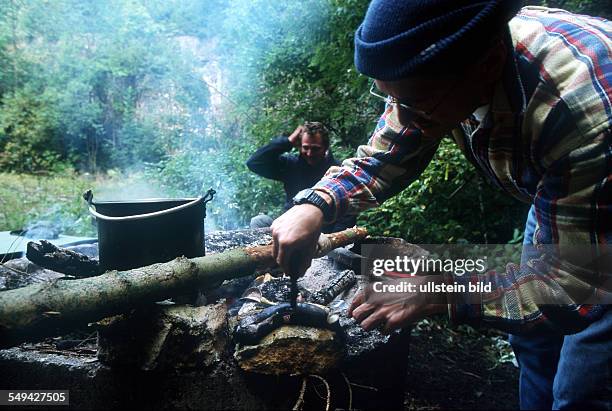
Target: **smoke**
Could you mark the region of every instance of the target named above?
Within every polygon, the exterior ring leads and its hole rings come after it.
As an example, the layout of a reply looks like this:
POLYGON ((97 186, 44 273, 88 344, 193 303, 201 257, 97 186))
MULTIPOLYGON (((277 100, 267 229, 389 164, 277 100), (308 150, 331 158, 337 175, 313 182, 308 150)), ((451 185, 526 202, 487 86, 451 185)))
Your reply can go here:
MULTIPOLYGON (((235 161, 227 157, 235 153, 250 150, 249 154, 258 147, 240 145, 245 126, 251 124, 256 116, 261 120, 262 113, 256 98, 270 63, 282 52, 290 59, 295 50, 308 44, 312 37, 317 35, 317 28, 325 23, 330 2, 326 0, 309 0, 298 2, 288 0, 273 2, 262 0, 239 0, 223 6, 217 11, 220 23, 214 36, 215 51, 204 71, 204 78, 209 88, 211 98, 209 110, 210 138, 217 140, 216 151, 212 156, 219 155, 231 167, 236 167, 235 161), (232 130, 234 135, 219 135, 232 130)), ((241 177, 237 179, 231 175, 235 170, 222 166, 214 168, 220 173, 210 172, 210 181, 218 186, 218 201, 224 205, 223 212, 213 216, 222 228, 238 228, 230 222, 248 223, 249 216, 240 212, 240 205, 236 201, 245 182, 241 177)), ((253 210, 253 214, 271 210, 253 210)), ((211 210, 216 206, 211 202, 211 210)))
MULTIPOLYGON (((244 200, 240 201, 245 182, 243 173, 249 173, 244 166, 244 127, 252 123, 255 115, 262 116, 255 98, 269 65, 280 49, 290 57, 295 48, 304 47, 325 21, 329 4, 328 0, 289 1, 239 0, 228 3, 219 3, 208 9, 208 27, 200 32, 206 35, 181 36, 180 41, 181 49, 192 54, 195 59, 204 63, 197 72, 209 92, 208 105, 205 110, 206 123, 201 133, 192 134, 177 153, 165 163, 163 173, 177 180, 188 180, 180 184, 185 191, 196 192, 211 187, 217 190, 217 197, 209 205, 206 230, 239 228, 247 224, 250 216, 245 215, 244 200)), ((257 147, 246 146, 246 150, 254 151, 257 147)), ((254 214, 270 210, 253 210, 254 214)), ((207 20, 202 15, 200 20, 207 20)))
POLYGON ((66 145, 66 155, 81 159, 80 167, 95 173, 109 168, 123 170, 118 179, 112 176, 97 184, 95 195, 98 200, 123 200, 153 197, 197 197, 212 187, 219 193, 209 205, 207 224, 212 228, 237 228, 248 221, 238 199, 244 183, 239 174, 248 172, 236 155, 247 155, 240 144, 244 127, 251 122, 255 113, 261 115, 255 98, 267 68, 279 52, 291 59, 292 51, 305 46, 326 21, 330 0, 293 1, 245 0, 224 1, 220 0, 57 0, 52 2, 24 3, 19 13, 27 17, 20 24, 29 30, 20 41, 24 56, 40 63, 40 82, 52 96, 60 133, 66 145))
POLYGON ((110 178, 106 178, 98 182, 94 191, 95 200, 100 201, 120 201, 135 200, 151 198, 166 198, 173 197, 167 188, 150 181, 144 173, 140 172, 121 173, 116 171, 111 170, 108 174, 110 178))

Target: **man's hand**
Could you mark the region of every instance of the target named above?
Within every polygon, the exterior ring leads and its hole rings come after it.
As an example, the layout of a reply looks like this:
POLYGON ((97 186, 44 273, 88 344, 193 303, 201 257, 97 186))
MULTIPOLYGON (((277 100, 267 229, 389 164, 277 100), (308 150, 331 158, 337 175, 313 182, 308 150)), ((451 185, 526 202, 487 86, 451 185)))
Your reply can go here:
POLYGON ((272 225, 273 247, 273 255, 279 265, 287 275, 294 277, 298 277, 303 275, 310 265, 315 252, 321 229, 323 222, 323 213, 318 207, 308 204, 303 204, 294 206, 274 221, 272 225))
POLYGON ((419 292, 418 288, 421 283, 430 282, 437 283, 441 281, 438 276, 425 276, 401 280, 410 283, 415 284, 417 292, 393 293, 375 292, 371 283, 366 289, 355 296, 348 310, 348 315, 353 317, 366 331, 379 327, 382 332, 387 334, 397 329, 402 328, 425 317, 446 311, 445 296, 440 294, 424 293, 419 292))
POLYGON ((288 138, 290 142, 294 147, 299 149, 299 148, 301 144, 301 136, 305 129, 303 125, 299 125, 288 138))

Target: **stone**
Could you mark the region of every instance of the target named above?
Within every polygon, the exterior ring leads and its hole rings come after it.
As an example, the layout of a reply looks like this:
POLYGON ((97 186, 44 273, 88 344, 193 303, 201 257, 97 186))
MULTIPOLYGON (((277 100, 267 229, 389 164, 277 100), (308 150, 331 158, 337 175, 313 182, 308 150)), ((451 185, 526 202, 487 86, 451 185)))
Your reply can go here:
POLYGON ((171 367, 185 369, 204 368, 209 367, 221 360, 221 355, 227 345, 227 307, 222 303, 198 307, 184 306, 170 306, 162 310, 160 321, 164 330, 170 325, 169 331, 161 334, 166 336, 156 346, 157 356, 146 365, 146 369, 151 369, 160 364, 165 368, 171 367))
POLYGON ((98 323, 98 359, 106 365, 135 367, 144 370, 156 370, 179 369, 185 370, 206 368, 220 361, 228 342, 226 323, 227 308, 223 302, 218 304, 196 307, 185 305, 158 305, 152 310, 133 312, 129 315, 116 316, 98 323))
POLYGON ((271 375, 298 375, 323 374, 338 366, 343 354, 342 345, 334 332, 324 329, 294 325, 288 325, 279 328, 266 336, 256 345, 237 345, 234 356, 241 368, 246 371, 271 375))

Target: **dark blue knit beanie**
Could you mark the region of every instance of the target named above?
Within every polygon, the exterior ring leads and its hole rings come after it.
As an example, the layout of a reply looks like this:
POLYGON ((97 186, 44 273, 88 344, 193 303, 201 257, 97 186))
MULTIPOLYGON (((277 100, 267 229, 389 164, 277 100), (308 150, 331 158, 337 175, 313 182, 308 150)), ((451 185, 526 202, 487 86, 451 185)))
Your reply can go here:
POLYGON ((522 0, 490 0, 486 1, 460 0, 373 0, 370 4, 365 17, 355 34, 355 64, 358 71, 370 77, 382 80, 397 80, 413 75, 427 73, 441 73, 459 69, 482 55, 490 43, 491 38, 502 30, 521 7, 522 0))

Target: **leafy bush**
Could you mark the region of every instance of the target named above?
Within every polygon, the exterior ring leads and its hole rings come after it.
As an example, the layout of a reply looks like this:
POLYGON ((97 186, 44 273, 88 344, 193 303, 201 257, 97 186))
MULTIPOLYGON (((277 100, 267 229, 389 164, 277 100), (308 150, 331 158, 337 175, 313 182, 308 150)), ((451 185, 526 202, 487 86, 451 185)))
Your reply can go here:
MULTIPOLYGON (((77 0, 56 0, 52 2, 6 2, 0 10, 0 56, 6 63, 0 69, 0 170, 31 173, 61 171, 72 165, 80 170, 137 169, 140 162, 151 163, 146 175, 168 194, 194 196, 213 186, 219 193, 209 208, 209 216, 221 229, 246 225, 250 216, 266 211, 273 215, 280 213, 284 195, 280 184, 252 175, 243 164, 251 153, 274 136, 289 133, 302 121, 322 121, 332 130, 332 149, 339 160, 353 155, 357 146, 366 142, 381 110, 380 103, 368 97, 368 79, 355 71, 353 64, 353 34, 365 14, 369 2, 358 0, 311 0, 275 3, 264 0, 222 1, 172 0, 85 2, 77 0), (208 111, 209 97, 202 69, 208 59, 217 59, 224 76, 219 94, 223 102, 208 111), (203 55, 200 49, 217 47, 214 53, 203 55)), ((516 240, 522 231, 526 207, 488 186, 451 143, 445 141, 424 174, 403 192, 359 218, 373 233, 401 237, 420 243, 454 242, 462 239, 473 242, 502 242, 516 240)), ((564 0, 533 1, 529 4, 542 4, 610 17, 610 1, 564 0)), ((4 225, 19 225, 25 220, 5 207, 10 216, 4 225)), ((25 216, 33 213, 24 198, 25 216)))
POLYGON ((22 173, 26 172, 30 173, 44 171, 58 171, 66 167, 66 155, 61 155, 63 151, 56 134, 57 134, 58 115, 53 106, 53 100, 46 94, 40 94, 30 89, 21 89, 4 97, 4 109, 0 111, 0 170, 9 170, 22 173))
MULTIPOLYGON (((201 57, 190 55, 189 47, 183 47, 174 22, 161 19, 156 13, 163 4, 151 2, 111 0, 103 2, 84 2, 77 0, 57 0, 50 2, 6 2, 0 9, 0 54, 6 62, 0 69, 0 120, 2 124, 0 139, 0 170, 23 172, 54 169, 60 160, 82 170, 95 172, 117 167, 127 168, 144 161, 158 161, 178 146, 182 140, 175 138, 177 129, 190 131, 181 135, 185 139, 205 128, 204 112, 208 105, 208 90, 200 75, 196 75, 201 57)), ((194 7, 200 2, 192 1, 194 7)))
POLYGON ((466 241, 474 243, 504 243, 512 239, 517 227, 523 227, 528 207, 486 183, 473 167, 469 164, 455 144, 449 140, 444 139, 431 163, 417 180, 406 189, 376 209, 365 213, 358 221, 368 227, 374 234, 401 237, 415 243, 432 244, 466 241))
MULTIPOLYGON (((270 36, 280 33, 266 53, 255 54, 247 48, 238 52, 245 55, 231 61, 249 61, 248 69, 231 71, 237 87, 230 89, 235 101, 240 101, 242 106, 226 111, 234 114, 226 124, 238 125, 240 132, 234 133, 243 144, 231 143, 223 149, 230 154, 235 167, 227 170, 229 182, 234 170, 240 170, 247 153, 268 142, 272 136, 290 133, 296 125, 305 120, 319 120, 332 129, 332 147, 338 160, 353 155, 357 146, 367 141, 382 108, 379 102, 369 98, 367 78, 356 73, 353 66, 352 36, 366 9, 367 3, 350 0, 312 0, 292 7, 293 13, 297 7, 304 26, 311 29, 306 33, 291 27, 287 8, 268 10, 262 21, 241 23, 248 28, 234 39, 234 43, 256 44, 267 24, 265 19, 272 20, 277 31, 264 31, 270 36), (325 10, 324 24, 317 24, 321 10, 325 10), (247 110, 256 106, 259 110, 247 110)), ((359 221, 375 234, 402 237, 414 242, 429 243, 454 242, 460 239, 476 242, 504 242, 511 239, 515 229, 523 226, 526 207, 498 192, 484 183, 452 143, 444 142, 427 170, 407 189, 378 208, 361 216, 359 221)), ((240 210, 252 210, 254 205, 265 208, 270 201, 260 201, 261 193, 268 193, 270 182, 247 175, 234 197, 240 210)), ((231 17, 240 23, 241 16, 249 16, 242 10, 231 17)), ((274 204, 281 204, 282 194, 276 190, 274 204)), ((259 1, 244 7, 258 8, 259 1)))

